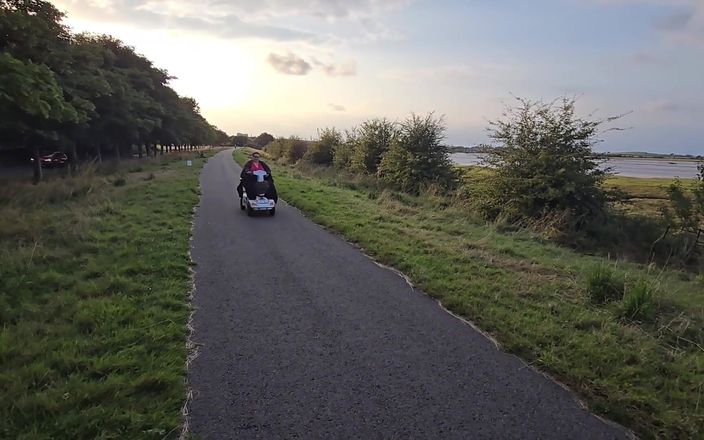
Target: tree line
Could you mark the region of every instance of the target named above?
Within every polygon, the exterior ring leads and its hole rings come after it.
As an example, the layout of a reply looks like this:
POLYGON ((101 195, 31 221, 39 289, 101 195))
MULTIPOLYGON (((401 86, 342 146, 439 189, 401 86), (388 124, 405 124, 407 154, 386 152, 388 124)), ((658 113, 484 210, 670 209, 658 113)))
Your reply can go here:
POLYGON ((65 15, 49 2, 41 0, 0 0, 0 149, 26 149, 34 158, 36 180, 41 180, 40 149, 50 148, 67 152, 74 170, 80 160, 91 158, 101 162, 105 155, 118 159, 136 153, 139 157, 175 149, 189 149, 196 146, 222 143, 228 141, 228 136, 211 124, 202 116, 197 102, 193 98, 179 96, 168 84, 172 78, 165 70, 155 67, 151 61, 117 39, 108 35, 74 34, 62 21, 65 15))

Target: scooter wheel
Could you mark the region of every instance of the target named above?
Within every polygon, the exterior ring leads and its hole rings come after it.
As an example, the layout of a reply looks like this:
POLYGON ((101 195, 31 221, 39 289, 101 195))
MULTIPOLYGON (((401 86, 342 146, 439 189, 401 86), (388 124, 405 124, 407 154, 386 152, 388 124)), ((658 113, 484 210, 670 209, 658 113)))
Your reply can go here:
POLYGON ((269 211, 269 215, 271 216, 275 216, 276 210, 275 212, 275 208, 273 208, 269 211))
POLYGON ((254 214, 254 210, 249 206, 247 206, 246 211, 248 216, 252 217, 254 214))

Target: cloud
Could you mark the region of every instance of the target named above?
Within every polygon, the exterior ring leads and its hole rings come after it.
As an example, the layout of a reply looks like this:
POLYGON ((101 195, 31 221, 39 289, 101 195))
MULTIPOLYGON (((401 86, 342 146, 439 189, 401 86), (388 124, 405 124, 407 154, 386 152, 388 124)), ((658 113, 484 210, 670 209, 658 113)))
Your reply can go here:
POLYGON ((408 5, 413 0, 203 0, 196 2, 185 0, 54 0, 59 9, 68 11, 69 16, 97 22, 109 22, 156 29, 183 30, 209 34, 225 38, 260 38, 278 41, 328 42, 342 40, 342 36, 331 34, 324 31, 325 24, 346 21, 357 23, 351 27, 368 39, 372 35, 377 38, 393 34, 380 22, 388 13, 408 5))
POLYGON ((661 99, 647 102, 641 108, 644 112, 651 113, 658 113, 662 114, 667 113, 673 113, 698 115, 704 112, 704 107, 697 104, 682 102, 678 102, 668 99, 661 99))
POLYGON ((334 63, 324 63, 314 58, 313 57, 312 61, 314 65, 322 70, 326 75, 335 77, 336 76, 355 76, 357 72, 356 68, 356 64, 354 60, 338 64, 334 63))
POLYGON ((676 112, 682 110, 682 106, 679 104, 671 101, 665 100, 658 100, 646 103, 643 107, 643 111, 650 113, 667 113, 676 112))
POLYGON ((666 37, 677 44, 687 44, 697 46, 704 49, 704 3, 696 3, 686 10, 674 13, 665 17, 656 24, 656 28, 663 32, 666 37))
POLYGON ((343 106, 338 104, 333 103, 329 103, 329 106, 333 111, 342 112, 346 111, 346 107, 343 106))
POLYGON ((410 68, 401 70, 397 69, 385 71, 381 74, 382 78, 397 81, 433 81, 438 80, 443 82, 462 83, 472 80, 482 80, 501 77, 511 72, 514 69, 508 65, 497 63, 478 63, 471 65, 440 65, 410 68))
POLYGON ((310 62, 291 52, 286 55, 279 55, 271 52, 267 58, 267 62, 279 73, 290 75, 305 75, 318 68, 328 76, 352 76, 356 75, 356 63, 352 60, 345 63, 335 64, 337 63, 324 63, 312 57, 310 62))
MULTIPOLYGON (((233 10, 241 14, 246 14, 257 19, 266 19, 275 17, 300 16, 308 16, 315 17, 330 21, 345 20, 354 20, 359 21, 373 17, 378 17, 384 14, 404 7, 413 2, 409 0, 234 0, 230 1, 222 0, 208 0, 212 3, 226 4, 233 10)), ((161 0, 165 2, 170 0, 161 0)))
POLYGON ((644 52, 636 52, 629 58, 633 63, 641 65, 647 65, 666 66, 672 64, 672 58, 659 54, 644 52))
MULTIPOLYGON (((147 0, 103 0, 100 4, 87 0, 65 0, 57 2, 59 9, 68 9, 70 16, 76 16, 88 21, 122 23, 141 28, 175 30, 184 30, 190 32, 208 34, 224 38, 259 38, 277 41, 302 41, 314 43, 325 41, 324 37, 310 32, 284 26, 278 26, 265 23, 250 22, 242 20, 238 15, 227 13, 216 14, 211 12, 203 14, 194 12, 186 4, 172 3, 172 7, 161 10, 154 7, 155 3, 147 0)), ((208 11, 207 5, 203 10, 208 11)))
POLYGON ((679 31, 686 28, 692 20, 694 16, 695 12, 692 10, 688 10, 684 11, 679 11, 660 18, 660 19, 656 21, 656 27, 663 30, 668 31, 679 31))
POLYGON ((669 9, 669 12, 665 13, 653 22, 653 27, 664 36, 667 40, 677 44, 685 44, 697 46, 704 49, 704 1, 700 0, 589 0, 595 3, 608 6, 639 5, 655 5, 669 9))
POLYGON ((288 75, 295 75, 299 76, 306 75, 311 71, 312 67, 310 63, 292 53, 288 53, 287 55, 278 55, 271 52, 267 58, 267 61, 277 72, 288 75))

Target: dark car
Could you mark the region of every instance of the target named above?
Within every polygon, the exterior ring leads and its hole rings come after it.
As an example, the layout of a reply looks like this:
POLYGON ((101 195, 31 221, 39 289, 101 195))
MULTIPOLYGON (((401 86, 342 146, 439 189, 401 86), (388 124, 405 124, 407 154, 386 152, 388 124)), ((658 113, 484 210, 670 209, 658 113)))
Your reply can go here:
MULTIPOLYGON (((68 164, 69 160, 68 156, 62 152, 55 152, 40 156, 40 163, 43 168, 47 168, 64 167, 68 164)), ((34 157, 30 160, 34 163, 34 157)))

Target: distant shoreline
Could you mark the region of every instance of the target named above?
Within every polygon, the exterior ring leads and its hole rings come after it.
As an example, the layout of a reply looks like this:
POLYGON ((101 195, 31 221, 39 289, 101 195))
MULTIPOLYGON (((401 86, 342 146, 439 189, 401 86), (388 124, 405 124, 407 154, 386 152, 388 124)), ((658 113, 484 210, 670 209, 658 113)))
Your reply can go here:
MULTIPOLYGON (((645 159, 660 160, 683 161, 700 161, 704 160, 704 155, 691 155, 669 154, 659 153, 637 152, 607 152, 605 153, 595 153, 594 157, 598 159, 609 159, 613 158, 626 159, 645 159)), ((490 153, 492 147, 482 146, 469 147, 459 146, 448 146, 448 152, 453 153, 482 154, 490 153)))

